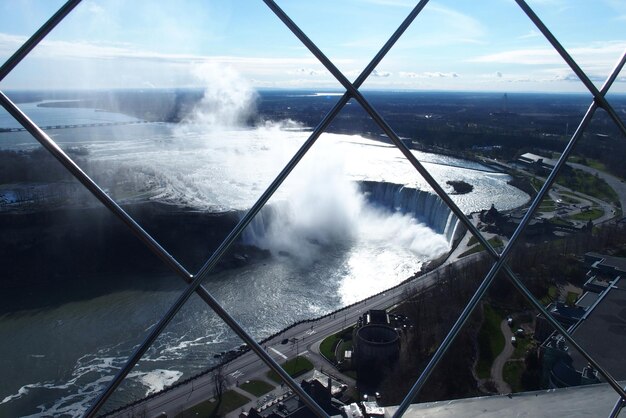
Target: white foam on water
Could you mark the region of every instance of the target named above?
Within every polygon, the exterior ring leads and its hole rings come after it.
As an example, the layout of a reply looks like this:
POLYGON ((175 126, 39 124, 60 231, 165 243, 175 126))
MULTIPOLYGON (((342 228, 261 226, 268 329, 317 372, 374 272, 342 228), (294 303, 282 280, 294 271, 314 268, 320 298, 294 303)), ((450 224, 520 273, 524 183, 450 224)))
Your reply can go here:
POLYGON ((129 378, 136 378, 147 388, 145 396, 161 391, 170 386, 180 379, 183 374, 181 371, 171 370, 157 369, 149 372, 133 372, 128 375, 129 378))

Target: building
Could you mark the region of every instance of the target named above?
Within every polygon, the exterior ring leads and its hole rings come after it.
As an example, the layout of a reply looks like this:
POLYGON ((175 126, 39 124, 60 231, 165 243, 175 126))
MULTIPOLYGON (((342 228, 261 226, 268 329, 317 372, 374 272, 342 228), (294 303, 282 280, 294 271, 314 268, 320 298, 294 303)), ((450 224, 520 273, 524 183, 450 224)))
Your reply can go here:
MULTIPOLYGON (((626 344, 626 317, 623 310, 626 305, 626 281, 621 280, 626 272, 626 258, 608 256, 596 253, 587 253, 584 258, 589 267, 584 288, 586 292, 578 300, 574 306, 566 306, 561 303, 552 304, 547 308, 559 322, 575 337, 577 342, 618 380, 626 380, 626 365, 623 360, 623 348, 626 344)), ((551 387, 576 386, 601 382, 596 371, 591 368, 587 361, 578 351, 569 349, 565 339, 554 331, 541 346, 542 361, 544 370, 544 383, 548 382, 551 387)), ((538 317, 536 335, 545 335, 545 319, 538 317)))
MULTIPOLYGON (((342 402, 337 399, 347 387, 328 376, 316 371, 310 379, 301 381, 301 386, 304 390, 328 415, 333 416, 340 415, 342 410, 345 406, 342 402)), ((290 392, 290 395, 283 398, 277 399, 269 405, 265 405, 258 409, 252 408, 247 412, 241 414, 240 417, 245 418, 259 417, 268 418, 312 418, 316 416, 309 409, 297 396, 290 392)))
POLYGON ((546 158, 542 156, 531 153, 524 153, 515 161, 522 166, 538 173, 549 173, 553 169, 555 164, 553 160, 546 158))
POLYGON ((392 325, 390 317, 385 310, 370 310, 360 318, 354 331, 353 363, 357 368, 359 375, 368 375, 373 368, 371 366, 376 364, 383 365, 391 365, 398 359, 400 348, 400 337, 399 333, 392 325))

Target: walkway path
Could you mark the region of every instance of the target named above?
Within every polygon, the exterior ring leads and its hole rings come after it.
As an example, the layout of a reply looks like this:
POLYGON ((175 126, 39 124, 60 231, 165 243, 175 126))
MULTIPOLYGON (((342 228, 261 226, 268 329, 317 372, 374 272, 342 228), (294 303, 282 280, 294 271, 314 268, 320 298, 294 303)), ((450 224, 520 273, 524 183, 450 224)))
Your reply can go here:
POLYGON ((589 173, 593 175, 598 175, 602 179, 615 191, 618 196, 621 206, 623 212, 626 212, 626 183, 622 180, 612 175, 602 171, 581 164, 575 163, 567 163, 571 166, 589 173))
POLYGON ((511 342, 511 338, 513 335, 508 324, 507 319, 505 319, 500 323, 500 328, 505 339, 505 343, 504 348, 494 361, 491 368, 491 378, 494 382, 500 394, 506 394, 511 393, 511 387, 504 381, 502 373, 504 365, 510 358, 514 352, 514 348, 511 342))
MULTIPOLYGON (((326 337, 354 324, 363 313, 370 309, 385 309, 396 304, 405 297, 407 292, 424 290, 436 284, 437 271, 435 270, 416 279, 355 304, 335 314, 311 321, 299 324, 281 333, 263 344, 268 353, 279 363, 299 355, 305 355, 318 368, 331 368, 327 361, 319 355, 319 343, 326 337), (281 344, 284 339, 298 343, 281 344)), ((155 396, 141 401, 115 413, 114 417, 125 417, 132 414, 154 416, 164 412, 168 416, 175 416, 184 410, 213 396, 213 388, 210 372, 190 380, 184 384, 167 389, 155 396)), ((228 379, 229 389, 237 380, 241 382, 258 378, 268 370, 268 366, 253 352, 248 352, 226 364, 224 372, 228 379)), ((479 255, 475 254, 450 263, 460 268, 475 261, 479 255)), ((346 383, 350 384, 348 377, 344 376, 346 383)))

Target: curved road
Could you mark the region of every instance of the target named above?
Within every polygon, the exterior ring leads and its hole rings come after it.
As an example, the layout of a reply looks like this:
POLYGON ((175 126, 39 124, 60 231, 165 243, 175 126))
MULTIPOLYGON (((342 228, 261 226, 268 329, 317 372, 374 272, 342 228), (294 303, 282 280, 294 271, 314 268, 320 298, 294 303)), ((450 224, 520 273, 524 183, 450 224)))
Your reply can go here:
POLYGON ((623 212, 626 212, 626 183, 622 180, 612 175, 602 171, 581 164, 575 163, 568 163, 568 165, 594 175, 596 175, 606 181, 606 182, 616 193, 618 195, 620 204, 623 212))
MULTIPOLYGON (((325 338, 355 323, 364 312, 371 309, 387 309, 405 298, 405 292, 423 290, 435 284, 437 268, 416 279, 360 302, 339 312, 317 320, 300 324, 280 334, 263 344, 264 348, 279 364, 290 358, 310 352, 312 346, 317 346, 325 338), (289 339, 289 344, 280 344, 285 339, 289 339)), ((179 386, 165 390, 158 395, 118 412, 112 416, 125 417, 134 414, 151 417, 164 413, 169 417, 175 416, 184 410, 213 396, 213 384, 210 372, 179 386)), ((227 363, 224 370, 229 386, 252 379, 265 373, 270 368, 254 353, 250 351, 227 363)), ((462 267, 478 258, 481 254, 473 254, 469 256, 451 263, 462 267)))
POLYGON ((500 322, 500 328, 505 339, 505 344, 502 351, 495 359, 491 368, 491 378, 494 382, 497 388, 499 393, 504 394, 512 393, 509 385, 504 381, 502 373, 505 364, 513 354, 514 348, 511 342, 511 338, 513 335, 506 319, 500 322))

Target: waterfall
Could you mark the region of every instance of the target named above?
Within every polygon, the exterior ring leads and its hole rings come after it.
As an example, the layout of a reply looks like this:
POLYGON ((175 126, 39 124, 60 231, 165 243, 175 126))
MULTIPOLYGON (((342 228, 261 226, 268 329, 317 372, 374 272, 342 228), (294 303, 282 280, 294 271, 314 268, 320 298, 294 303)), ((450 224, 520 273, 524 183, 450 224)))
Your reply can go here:
POLYGON ((360 189, 365 195, 370 204, 392 211, 410 215, 420 222, 426 225, 438 233, 444 235, 450 244, 453 240, 459 221, 447 205, 436 194, 421 190, 407 187, 403 185, 383 182, 364 181, 359 183, 360 189))
POLYGON ((411 218, 431 229, 434 233, 445 237, 446 242, 451 245, 459 223, 457 218, 439 197, 431 193, 397 184, 380 182, 365 181, 354 184, 353 193, 348 190, 343 194, 334 193, 332 204, 316 205, 308 201, 306 205, 299 205, 295 202, 280 201, 265 206, 242 233, 242 242, 268 249, 268 241, 273 242, 269 247, 280 248, 285 251, 292 247, 303 251, 315 244, 334 242, 338 239, 353 236, 359 222, 383 222, 384 213, 407 215, 405 223, 411 218), (368 205, 376 210, 376 215, 372 216, 371 211, 365 210, 368 205), (293 237, 299 237, 295 242, 293 237))

